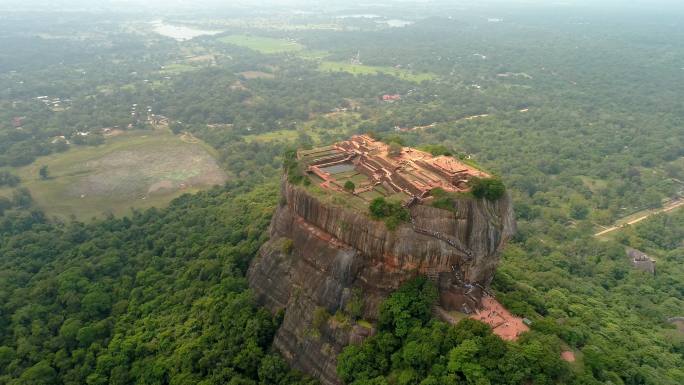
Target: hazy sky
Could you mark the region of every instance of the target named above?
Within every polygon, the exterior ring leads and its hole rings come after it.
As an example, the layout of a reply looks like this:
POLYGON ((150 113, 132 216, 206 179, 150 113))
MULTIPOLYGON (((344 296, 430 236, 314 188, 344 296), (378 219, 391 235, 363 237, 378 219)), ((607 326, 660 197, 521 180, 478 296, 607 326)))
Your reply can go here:
POLYGON ((609 7, 617 10, 634 8, 669 9, 676 9, 680 10, 684 8, 684 0, 364 0, 234 0, 0 0, 0 9, 7 10, 35 9, 52 10, 95 9, 126 9, 134 11, 140 9, 150 10, 151 9, 168 10, 176 8, 193 8, 199 10, 203 8, 228 8, 238 6, 253 6, 261 8, 289 6, 302 7, 309 5, 315 5, 319 7, 326 4, 337 6, 357 7, 366 5, 393 4, 400 6, 406 3, 425 4, 432 4, 436 7, 447 4, 451 6, 458 5, 474 5, 481 7, 486 4, 494 7, 529 6, 558 7, 605 8, 609 7))

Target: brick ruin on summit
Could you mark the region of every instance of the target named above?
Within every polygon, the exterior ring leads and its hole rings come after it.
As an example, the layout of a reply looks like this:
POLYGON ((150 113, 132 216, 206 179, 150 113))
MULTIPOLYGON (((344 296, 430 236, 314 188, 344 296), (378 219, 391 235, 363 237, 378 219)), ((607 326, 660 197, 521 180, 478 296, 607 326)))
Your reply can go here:
POLYGON ((373 191, 385 196, 398 194, 407 196, 407 203, 413 202, 418 203, 430 198, 432 190, 439 188, 447 192, 469 192, 468 181, 474 177, 488 177, 489 175, 463 163, 450 156, 434 156, 426 152, 404 146, 392 153, 391 146, 365 135, 355 135, 350 140, 339 142, 329 146, 307 150, 300 150, 297 154, 298 160, 305 165, 307 174, 315 176, 321 187, 335 191, 348 192, 363 198, 365 193, 373 191), (346 191, 344 187, 344 178, 349 176, 357 176, 354 191, 346 191), (359 180, 358 176, 366 176, 359 180))

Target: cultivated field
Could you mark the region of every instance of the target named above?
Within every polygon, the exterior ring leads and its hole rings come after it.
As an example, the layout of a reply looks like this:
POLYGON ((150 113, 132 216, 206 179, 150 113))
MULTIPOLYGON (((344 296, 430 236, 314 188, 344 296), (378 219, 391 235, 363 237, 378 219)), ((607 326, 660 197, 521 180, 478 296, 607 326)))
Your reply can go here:
POLYGON ((390 75, 405 80, 419 83, 425 80, 432 80, 437 76, 431 73, 416 73, 403 69, 386 66, 372 66, 330 61, 322 61, 319 66, 319 70, 331 72, 347 72, 355 75, 384 74, 390 75))
POLYGON ((192 192, 225 182, 226 176, 217 164, 208 147, 200 142, 189 143, 167 132, 146 132, 127 133, 109 140, 106 144, 96 147, 77 147, 65 153, 44 157, 18 171, 23 185, 29 189, 35 201, 48 215, 66 218, 73 216, 80 220, 86 220, 109 213, 116 215, 126 214, 131 208, 161 207, 184 192, 192 192), (49 178, 44 180, 39 177, 38 170, 44 165, 48 166, 49 178))
POLYGON ((248 80, 251 79, 257 79, 261 78, 266 79, 272 79, 275 77, 272 73, 268 73, 260 71, 245 71, 243 72, 237 73, 248 80))
POLYGON ((301 51, 305 47, 298 43, 286 39, 282 39, 245 35, 230 35, 218 39, 222 42, 247 48, 261 52, 261 53, 270 54, 301 51))

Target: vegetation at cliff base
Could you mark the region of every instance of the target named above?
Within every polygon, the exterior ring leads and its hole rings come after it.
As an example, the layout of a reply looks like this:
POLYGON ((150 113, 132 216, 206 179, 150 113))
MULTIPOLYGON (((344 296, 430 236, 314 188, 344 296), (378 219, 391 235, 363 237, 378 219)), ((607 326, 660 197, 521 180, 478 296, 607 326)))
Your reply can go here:
POLYGON ((437 297, 437 291, 433 284, 424 278, 417 278, 406 283, 382 303, 380 311, 377 334, 367 339, 360 345, 350 345, 339 355, 337 372, 346 385, 417 384, 422 385, 445 384, 518 384, 527 383, 542 384, 563 383, 590 384, 575 377, 568 364, 560 359, 561 345, 560 339, 533 332, 528 333, 515 343, 506 342, 493 334, 489 325, 470 319, 464 319, 454 327, 432 318, 431 309, 437 297))

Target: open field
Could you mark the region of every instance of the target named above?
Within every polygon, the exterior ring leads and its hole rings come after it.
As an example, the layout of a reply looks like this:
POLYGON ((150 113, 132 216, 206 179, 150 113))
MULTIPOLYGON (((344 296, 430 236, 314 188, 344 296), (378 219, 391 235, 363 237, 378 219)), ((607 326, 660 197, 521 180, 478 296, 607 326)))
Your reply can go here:
POLYGON ((0 197, 11 198, 12 196, 13 188, 5 187, 1 188, 0 189, 0 197))
POLYGON ((247 48, 267 54, 271 54, 289 52, 294 52, 303 50, 304 46, 296 42, 284 39, 280 39, 246 35, 230 35, 217 39, 222 42, 247 48))
POLYGON ((172 63, 164 66, 159 72, 160 74, 167 75, 172 75, 179 74, 185 72, 194 71, 200 69, 201 67, 189 65, 190 64, 176 63, 172 63))
POLYGON ((226 176, 217 164, 208 147, 201 143, 188 143, 167 132, 145 132, 125 133, 109 140, 103 145, 96 147, 77 147, 67 152, 40 158, 30 165, 19 169, 17 173, 22 178, 22 185, 29 189, 36 203, 50 216, 67 218, 73 215, 80 220, 87 220, 99 215, 109 213, 120 215, 127 213, 130 208, 143 208, 166 205, 169 201, 183 193, 192 192, 225 182, 226 176), (38 170, 44 165, 48 166, 49 178, 44 180, 39 177, 38 170))
POLYGON ((608 183, 604 180, 593 178, 586 176, 579 176, 579 177, 587 188, 593 192, 591 193, 597 193, 602 190, 608 187, 608 183))
POLYGON ((336 72, 347 72, 356 75, 367 75, 378 74, 380 73, 390 75, 405 80, 419 83, 426 80, 431 80, 436 78, 436 75, 432 73, 416 73, 403 69, 395 68, 387 66, 374 66, 360 65, 342 62, 326 61, 322 61, 319 66, 319 71, 336 72))
POLYGON ((260 71, 245 71, 243 72, 237 73, 248 80, 251 79, 257 79, 261 78, 268 79, 272 79, 275 77, 272 73, 268 73, 260 71))
POLYGON ((293 141, 297 139, 298 133, 296 130, 275 130, 277 131, 266 132, 266 133, 246 135, 243 137, 247 142, 251 142, 255 141, 260 142, 285 141, 293 141))
MULTIPOLYGON (((244 140, 248 142, 271 142, 278 141, 293 142, 297 140, 300 131, 296 130, 282 129, 284 130, 277 130, 264 133, 247 135, 243 136, 244 140)), ((320 136, 318 131, 306 127, 303 132, 311 138, 316 143, 320 143, 320 136)))
POLYGON ((304 59, 315 60, 321 60, 330 55, 330 53, 326 51, 318 50, 313 50, 305 49, 307 50, 302 50, 297 52, 297 56, 304 59))

